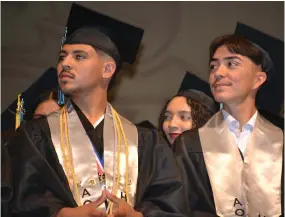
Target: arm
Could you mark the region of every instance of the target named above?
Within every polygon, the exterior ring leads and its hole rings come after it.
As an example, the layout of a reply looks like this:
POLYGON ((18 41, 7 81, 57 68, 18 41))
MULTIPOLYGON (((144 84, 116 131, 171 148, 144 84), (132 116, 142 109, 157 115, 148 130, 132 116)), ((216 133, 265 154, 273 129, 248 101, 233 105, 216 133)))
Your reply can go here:
POLYGON ((159 134, 154 129, 150 133, 144 133, 144 135, 140 137, 140 143, 139 154, 140 158, 139 179, 138 187, 139 191, 137 194, 139 198, 135 207, 136 210, 142 213, 144 217, 159 217, 163 216, 168 217, 183 217, 188 215, 188 208, 185 202, 185 191, 182 184, 181 174, 174 157, 173 153, 167 144, 159 134))
POLYGON ((191 216, 196 217, 217 217, 215 208, 212 192, 209 179, 207 173, 206 165, 205 164, 201 147, 199 135, 197 130, 192 130, 184 133, 179 137, 178 137, 173 145, 173 149, 178 164, 181 169, 182 173, 183 181, 184 186, 187 197, 187 202, 191 216))
MULTIPOLYGON (((33 140, 34 138, 27 133, 28 123, 19 128, 14 136, 7 145, 8 150, 11 158, 11 168, 13 180, 13 185, 14 195, 12 201, 12 210, 13 216, 26 217, 24 216, 35 217, 49 217, 53 215, 65 206, 71 205, 62 199, 63 192, 62 185, 58 180, 58 178, 53 170, 49 165, 45 158, 37 148, 33 140), (48 185, 53 185, 53 188, 52 188, 48 185)), ((40 137, 41 144, 43 147, 47 145, 44 139, 40 137)), ((33 133, 37 134, 37 131, 33 129, 33 133)))

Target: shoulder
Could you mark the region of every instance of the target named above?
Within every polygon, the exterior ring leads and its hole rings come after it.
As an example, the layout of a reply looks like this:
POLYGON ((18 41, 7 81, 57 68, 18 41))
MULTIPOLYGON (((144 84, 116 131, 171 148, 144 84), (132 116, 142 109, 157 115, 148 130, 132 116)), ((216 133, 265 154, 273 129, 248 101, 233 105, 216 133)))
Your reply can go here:
POLYGON ((275 136, 279 138, 282 137, 283 139, 283 133, 282 129, 281 129, 268 120, 260 114, 258 114, 257 119, 258 125, 260 129, 261 130, 268 135, 271 135, 273 137, 275 136))
POLYGON ((162 135, 157 129, 153 129, 141 127, 137 127, 138 131, 139 148, 140 150, 145 152, 146 153, 152 153, 155 151, 156 154, 163 154, 168 155, 173 154, 171 149, 168 144, 165 140, 162 135))
POLYGON ((21 125, 20 130, 22 130, 26 132, 30 137, 36 137, 42 135, 44 132, 45 134, 48 129, 49 131, 49 126, 46 117, 40 117, 42 118, 31 120, 30 120, 26 122, 21 125))
POLYGON ((19 150, 23 150, 33 145, 39 144, 46 139, 46 135, 50 135, 49 130, 49 128, 46 117, 45 117, 37 119, 26 121, 22 123, 20 127, 18 128, 13 136, 7 144, 7 147, 11 150, 18 150, 18 152, 20 152, 19 150))
POLYGON ((157 129, 153 129, 137 126, 138 134, 140 142, 146 143, 157 144, 163 144, 167 146, 169 146, 168 145, 161 134, 157 129))
POLYGON ((176 156, 184 153, 202 153, 202 148, 201 146, 199 133, 198 129, 193 129, 184 132, 176 139, 173 145, 173 150, 176 156))

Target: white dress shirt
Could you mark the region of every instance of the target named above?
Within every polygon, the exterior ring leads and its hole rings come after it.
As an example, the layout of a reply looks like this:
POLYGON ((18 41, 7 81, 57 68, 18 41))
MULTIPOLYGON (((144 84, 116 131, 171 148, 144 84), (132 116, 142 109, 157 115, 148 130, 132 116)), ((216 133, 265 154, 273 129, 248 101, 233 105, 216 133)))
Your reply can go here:
POLYGON ((95 123, 94 125, 93 123, 93 127, 96 128, 101 122, 104 118, 105 115, 103 114, 95 123))
POLYGON ((236 119, 223 109, 222 112, 225 121, 226 121, 230 131, 234 137, 237 145, 244 157, 245 153, 246 147, 250 136, 252 132, 256 121, 257 115, 258 112, 256 111, 255 113, 250 119, 243 127, 241 131, 240 130, 240 124, 236 119))

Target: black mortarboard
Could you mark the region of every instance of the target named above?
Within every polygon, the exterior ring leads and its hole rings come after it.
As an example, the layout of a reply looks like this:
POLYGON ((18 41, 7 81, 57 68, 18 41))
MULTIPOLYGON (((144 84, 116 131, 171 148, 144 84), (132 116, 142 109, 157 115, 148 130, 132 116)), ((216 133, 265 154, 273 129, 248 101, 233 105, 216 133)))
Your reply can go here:
POLYGON ((112 57, 113 57, 116 62, 118 69, 122 62, 127 62, 131 65, 134 61, 136 56, 137 50, 140 45, 143 35, 144 31, 141 29, 114 19, 105 15, 96 12, 83 7, 74 3, 72 5, 67 23, 67 27, 66 40, 63 44, 87 44, 92 46, 98 48, 112 57))
POLYGON ((191 98, 196 99, 194 100, 198 101, 214 114, 218 111, 218 103, 216 103, 212 95, 209 84, 195 75, 189 72, 186 72, 179 89, 178 93, 184 92, 184 94, 185 94, 191 98))
MULTIPOLYGON (((23 98, 24 102, 24 109, 26 110, 26 114, 23 118, 31 116, 35 109, 38 103, 38 99, 41 95, 42 94, 46 92, 57 88, 58 86, 57 73, 56 69, 51 67, 43 74, 26 90, 21 94, 21 98, 23 98)), ((17 96, 15 96, 15 100, 1 115, 1 131, 4 131, 13 128, 15 129, 15 114, 17 106, 17 96)))
POLYGON ((262 109, 278 116, 284 102, 284 42, 246 25, 238 22, 235 31, 235 35, 241 35, 245 37, 253 43, 257 45, 262 48, 265 52, 263 52, 263 62, 270 69, 264 69, 264 65, 262 70, 267 70, 267 75, 269 76, 269 80, 259 91, 257 95, 256 101, 256 105, 258 109, 262 109), (272 64, 268 58, 265 53, 267 53, 270 57, 272 64))
POLYGON ((150 129, 156 129, 156 128, 150 121, 146 120, 145 120, 143 121, 142 121, 136 124, 137 126, 150 129))

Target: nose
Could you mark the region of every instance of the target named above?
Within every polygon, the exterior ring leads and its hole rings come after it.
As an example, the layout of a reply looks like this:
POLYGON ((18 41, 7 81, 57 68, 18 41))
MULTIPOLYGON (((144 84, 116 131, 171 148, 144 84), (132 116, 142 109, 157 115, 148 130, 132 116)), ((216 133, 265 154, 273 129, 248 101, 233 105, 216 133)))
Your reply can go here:
POLYGON ((169 129, 173 129, 178 128, 178 121, 176 117, 175 116, 170 120, 169 125, 169 129))
POLYGON ((70 71, 71 69, 70 65, 66 65, 62 64, 62 67, 63 71, 70 71))
POLYGON ((221 64, 218 68, 217 67, 215 71, 214 69, 214 75, 216 79, 216 80, 220 80, 220 79, 224 78, 227 72, 227 68, 222 65, 221 64))
POLYGON ((66 56, 64 59, 59 62, 57 68, 58 74, 59 74, 63 71, 70 71, 72 69, 71 64, 72 66, 71 60, 72 62, 71 58, 68 57, 70 56, 66 56))

